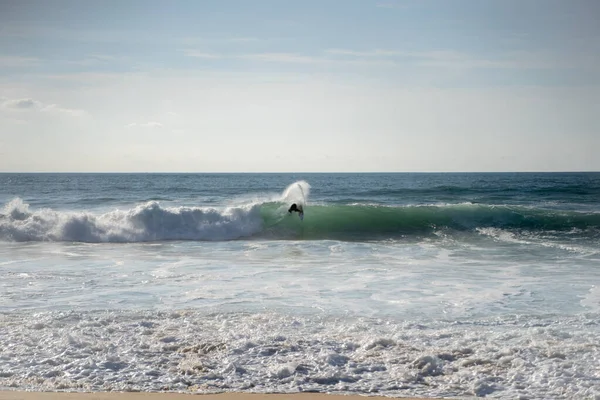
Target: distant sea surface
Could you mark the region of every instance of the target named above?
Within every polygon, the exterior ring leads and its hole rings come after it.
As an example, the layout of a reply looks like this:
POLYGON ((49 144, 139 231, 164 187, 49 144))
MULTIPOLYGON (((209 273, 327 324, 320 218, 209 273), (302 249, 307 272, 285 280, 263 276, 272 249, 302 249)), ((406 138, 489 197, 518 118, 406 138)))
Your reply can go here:
POLYGON ((101 391, 115 390, 209 392, 230 391, 281 392, 315 391, 394 396, 483 396, 507 399, 600 399, 600 173, 325 174, 0 174, 0 390, 101 391), (304 220, 286 211, 292 203, 304 204, 304 220))

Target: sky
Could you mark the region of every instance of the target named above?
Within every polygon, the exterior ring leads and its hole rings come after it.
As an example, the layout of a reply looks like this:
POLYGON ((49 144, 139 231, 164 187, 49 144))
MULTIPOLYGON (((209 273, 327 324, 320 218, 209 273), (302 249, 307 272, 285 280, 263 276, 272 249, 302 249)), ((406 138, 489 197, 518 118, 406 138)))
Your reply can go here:
POLYGON ((600 3, 596 0, 303 0, 226 0, 136 1, 132 0, 54 1, 0 0, 0 172, 451 172, 500 171, 600 171, 600 3))

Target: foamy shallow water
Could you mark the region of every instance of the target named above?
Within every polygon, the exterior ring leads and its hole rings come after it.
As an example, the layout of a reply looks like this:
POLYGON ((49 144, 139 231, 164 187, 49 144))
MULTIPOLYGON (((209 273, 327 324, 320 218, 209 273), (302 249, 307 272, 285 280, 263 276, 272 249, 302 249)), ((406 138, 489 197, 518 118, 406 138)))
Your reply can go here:
POLYGON ((518 317, 464 322, 424 322, 381 319, 292 316, 269 313, 232 313, 206 314, 192 309, 166 312, 54 312, 2 315, 0 370, 1 387, 37 390, 202 391, 241 391, 274 392, 320 391, 350 393, 375 393, 393 396, 419 395, 436 396, 487 396, 497 398, 600 398, 599 381, 598 314, 574 318, 547 317, 525 318, 518 317))
MULTIPOLYGON (((600 335, 596 259, 585 252, 576 263, 562 265, 536 262, 535 251, 528 258, 509 253, 512 245, 498 250, 496 241, 483 234, 481 243, 466 245, 443 239, 406 242, 269 241, 177 242, 122 244, 6 243, 0 251, 0 311, 0 387, 33 390, 128 390, 293 392, 311 390, 350 393, 376 393, 393 396, 486 396, 498 398, 599 398, 600 335)), ((557 249, 560 255, 570 250, 557 249)))
POLYGON ((574 314, 600 311, 597 284, 600 280, 598 253, 583 253, 576 259, 569 249, 554 249, 556 259, 552 262, 546 246, 538 246, 540 256, 531 245, 528 255, 520 254, 521 246, 512 244, 499 248, 497 241, 483 236, 479 243, 466 244, 446 239, 405 242, 272 241, 178 242, 114 244, 58 243, 5 243, 0 250, 0 311, 25 310, 37 311, 121 309, 164 309, 197 308, 209 311, 262 312, 266 310, 296 314, 308 313, 376 317, 447 319, 484 318, 509 314, 574 314))

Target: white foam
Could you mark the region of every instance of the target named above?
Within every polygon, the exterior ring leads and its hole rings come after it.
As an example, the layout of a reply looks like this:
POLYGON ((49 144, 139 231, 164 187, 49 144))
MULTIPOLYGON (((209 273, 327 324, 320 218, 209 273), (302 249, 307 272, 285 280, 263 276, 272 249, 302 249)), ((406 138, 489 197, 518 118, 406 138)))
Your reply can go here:
POLYGON ((297 181, 287 187, 284 191, 282 197, 282 201, 289 203, 296 203, 307 204, 309 199, 310 191, 311 186, 305 181, 297 181))
POLYGON ((89 212, 63 212, 46 209, 33 211, 20 199, 15 199, 4 207, 4 217, 0 218, 0 240, 25 241, 67 241, 90 242, 131 242, 169 240, 228 240, 252 235, 262 229, 262 219, 259 211, 260 203, 255 203, 221 209, 206 207, 162 207, 155 200, 145 203, 128 210, 116 210, 97 215, 89 212))
MULTIPOLYGON (((598 253, 597 247, 593 246, 588 247, 581 245, 575 245, 566 243, 562 243, 553 238, 548 238, 538 233, 526 232, 513 232, 498 228, 486 227, 488 228, 476 228, 476 231, 481 235, 490 237, 498 241, 502 242, 518 244, 531 245, 555 249, 577 254, 584 257, 588 256, 592 256, 598 253)), ((547 236, 550 232, 546 232, 547 236)))
POLYGON ((0 344, 0 387, 23 390, 180 391, 193 393, 223 391, 284 392, 310 391, 407 396, 449 397, 490 395, 495 398, 594 398, 600 394, 597 384, 597 361, 600 356, 597 315, 582 317, 525 317, 455 322, 408 321, 357 318, 305 317, 276 314, 210 314, 189 310, 163 312, 157 311, 120 312, 13 313, 1 315, 2 337, 0 344))
POLYGON ((118 209, 98 214, 90 212, 63 212, 50 209, 42 209, 34 211, 20 198, 16 198, 5 205, 0 215, 0 240, 19 241, 62 241, 93 242, 140 242, 170 240, 211 240, 215 241, 236 239, 253 235, 262 229, 263 221, 260 212, 260 206, 268 202, 283 202, 287 204, 292 202, 307 203, 310 192, 310 185, 304 181, 298 181, 290 185, 280 194, 269 194, 246 196, 231 199, 228 207, 162 207, 158 201, 150 201, 125 210, 118 209))
POLYGON ((483 235, 491 237, 497 240, 510 243, 528 244, 530 243, 517 237, 515 233, 498 228, 486 227, 488 228, 476 228, 477 232, 483 235))
POLYGON ((582 306, 586 307, 589 310, 593 312, 600 312, 600 286, 596 285, 591 285, 591 286, 588 292, 582 299, 580 302, 582 306))

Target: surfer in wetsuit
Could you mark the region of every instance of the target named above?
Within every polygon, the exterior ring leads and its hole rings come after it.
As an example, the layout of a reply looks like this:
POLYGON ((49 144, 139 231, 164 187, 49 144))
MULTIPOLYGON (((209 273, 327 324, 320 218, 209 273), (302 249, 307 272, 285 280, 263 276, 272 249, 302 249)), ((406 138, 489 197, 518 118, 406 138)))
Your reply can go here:
POLYGON ((288 213, 290 214, 293 212, 298 212, 300 220, 303 220, 304 214, 304 213, 302 205, 298 205, 295 203, 291 205, 292 206, 288 209, 288 213))
POLYGON ((295 203, 294 202, 288 210, 288 213, 297 212, 302 215, 303 214, 303 210, 302 205, 299 205, 299 206, 295 203))

